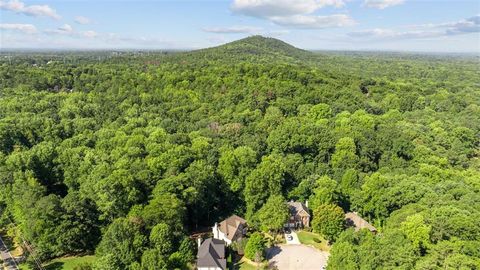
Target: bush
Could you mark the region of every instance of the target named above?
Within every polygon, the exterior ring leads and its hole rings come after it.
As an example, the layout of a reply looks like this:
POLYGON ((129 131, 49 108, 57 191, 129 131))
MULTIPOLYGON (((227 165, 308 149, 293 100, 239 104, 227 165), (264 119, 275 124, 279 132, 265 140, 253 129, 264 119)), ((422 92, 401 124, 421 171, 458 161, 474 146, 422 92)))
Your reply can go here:
POLYGON ((247 258, 256 262, 261 262, 264 258, 265 240, 264 242, 263 236, 259 233, 257 232, 252 234, 248 240, 248 241, 245 248, 245 255, 247 258))

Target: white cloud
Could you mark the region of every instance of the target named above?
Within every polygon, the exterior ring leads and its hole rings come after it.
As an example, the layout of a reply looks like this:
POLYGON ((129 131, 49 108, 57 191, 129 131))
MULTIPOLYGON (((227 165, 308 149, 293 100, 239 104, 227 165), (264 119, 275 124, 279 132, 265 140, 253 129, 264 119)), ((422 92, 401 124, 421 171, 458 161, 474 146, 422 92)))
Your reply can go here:
POLYGON ((384 29, 378 28, 376 29, 372 29, 360 31, 353 32, 349 33, 349 36, 357 38, 363 38, 384 39, 416 39, 436 37, 441 36, 443 33, 440 31, 396 31, 389 29, 384 29))
POLYGON ((203 28, 201 29, 205 32, 221 34, 230 34, 249 33, 256 33, 262 30, 263 29, 258 27, 244 26, 233 26, 231 27, 209 27, 203 28))
POLYGON ((371 8, 384 9, 392 6, 399 5, 405 2, 405 0, 365 0, 364 3, 364 5, 371 8))
POLYGON ((0 29, 2 30, 6 30, 19 31, 28 34, 33 34, 37 33, 37 30, 35 26, 31 24, 0 24, 0 29))
POLYGON ((480 15, 477 15, 460 21, 434 25, 434 26, 442 28, 442 27, 446 27, 447 34, 452 35, 470 33, 480 32, 480 15))
POLYGON ((77 16, 76 15, 75 20, 76 23, 84 25, 89 24, 92 22, 91 19, 83 16, 77 16))
POLYGON ((58 30, 64 32, 68 33, 72 33, 73 32, 73 28, 68 24, 64 24, 64 25, 58 28, 58 30))
POLYGON ((60 19, 61 17, 56 12, 56 11, 47 5, 33 5, 27 6, 22 2, 18 0, 12 0, 8 1, 0 0, 0 9, 5 10, 12 11, 21 14, 38 17, 49 17, 55 19, 60 19))
POLYGON ((335 14, 333 15, 324 16, 304 15, 296 15, 285 17, 272 17, 271 20, 275 23, 281 25, 307 29, 312 28, 316 29, 338 27, 351 26, 355 24, 355 22, 352 18, 347 15, 343 14, 335 14))
POLYGON ((480 14, 475 16, 455 22, 451 22, 436 24, 427 24, 414 26, 419 30, 407 31, 397 31, 389 29, 379 29, 381 28, 352 32, 348 34, 350 37, 359 38, 388 39, 420 39, 437 37, 457 35, 473 33, 480 33, 480 14))
POLYGON ((238 14, 265 19, 279 25, 307 29, 349 26, 354 24, 354 20, 347 15, 343 14, 336 14, 324 16, 319 16, 311 14, 326 6, 341 7, 345 4, 345 0, 234 0, 231 7, 232 11, 238 14))
POLYGON ((49 29, 45 30, 44 32, 48 34, 56 34, 67 35, 71 35, 75 34, 75 32, 73 28, 69 24, 65 24, 62 26, 58 27, 58 28, 53 30, 49 29))
POLYGON ((275 16, 289 16, 299 14, 309 14, 325 6, 331 6, 340 7, 344 5, 344 0, 234 0, 231 9, 237 13, 255 17, 264 18, 275 16))
POLYGON ((95 38, 99 36, 100 35, 96 32, 91 30, 89 31, 85 31, 81 33, 82 36, 88 38, 95 38))

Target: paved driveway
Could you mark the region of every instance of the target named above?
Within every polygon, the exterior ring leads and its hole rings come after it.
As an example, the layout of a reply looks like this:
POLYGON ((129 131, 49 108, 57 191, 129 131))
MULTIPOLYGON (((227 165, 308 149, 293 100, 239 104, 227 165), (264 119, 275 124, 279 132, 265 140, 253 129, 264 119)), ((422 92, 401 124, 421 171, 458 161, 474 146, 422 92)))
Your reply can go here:
MULTIPOLYGON (((8 250, 0 236, 0 256, 3 261, 4 261, 4 265, 7 270, 19 270, 15 261, 8 250)), ((3 266, 1 264, 0 266, 3 270, 3 266)))
POLYGON ((270 248, 267 252, 267 257, 270 266, 276 266, 280 270, 321 270, 326 264, 328 259, 329 253, 320 251, 312 247, 304 245, 281 245, 270 248))
POLYGON ((299 240, 298 235, 297 236, 296 232, 292 231, 291 232, 287 234, 288 233, 285 233, 285 237, 287 245, 288 244, 301 244, 299 240), (288 235, 291 235, 292 236, 292 240, 288 240, 288 235))

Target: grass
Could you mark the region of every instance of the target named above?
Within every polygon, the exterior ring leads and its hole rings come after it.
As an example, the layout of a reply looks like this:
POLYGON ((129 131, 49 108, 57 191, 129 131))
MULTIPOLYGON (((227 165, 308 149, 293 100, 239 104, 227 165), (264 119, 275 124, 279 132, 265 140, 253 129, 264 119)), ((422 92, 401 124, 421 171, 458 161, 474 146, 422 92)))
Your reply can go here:
MULTIPOLYGON (((73 270, 76 266, 87 263, 92 263, 96 260, 94 256, 83 256, 81 257, 66 257, 55 259, 43 265, 45 269, 46 270, 73 270)), ((19 266, 21 270, 30 270, 30 268, 24 264, 23 264, 19 266)))
POLYGON ((263 266, 263 264, 261 264, 258 266, 254 263, 244 257, 241 260, 236 263, 235 264, 233 269, 236 270, 252 270, 265 269, 261 266, 263 266))
POLYGON ((327 240, 326 240, 320 235, 312 232, 302 231, 298 231, 297 234, 300 242, 303 244, 312 246, 322 251, 327 251, 327 253, 330 249, 330 247, 328 244, 327 240))

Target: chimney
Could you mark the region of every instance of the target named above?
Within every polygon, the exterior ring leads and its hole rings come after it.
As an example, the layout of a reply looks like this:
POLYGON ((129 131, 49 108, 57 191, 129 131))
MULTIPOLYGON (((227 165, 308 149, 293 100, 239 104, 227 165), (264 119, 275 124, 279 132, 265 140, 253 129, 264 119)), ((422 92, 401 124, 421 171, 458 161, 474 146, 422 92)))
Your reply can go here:
POLYGON ((305 201, 305 206, 308 208, 309 207, 308 202, 308 200, 305 201))
POLYGON ((200 247, 202 242, 202 238, 200 237, 198 237, 197 240, 198 249, 200 247))
POLYGON ((215 222, 214 227, 212 229, 213 234, 213 238, 218 239, 219 239, 219 233, 218 224, 219 223, 215 222))

